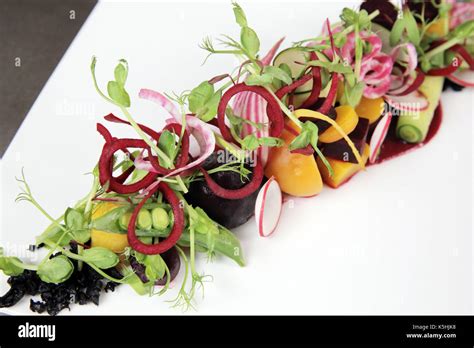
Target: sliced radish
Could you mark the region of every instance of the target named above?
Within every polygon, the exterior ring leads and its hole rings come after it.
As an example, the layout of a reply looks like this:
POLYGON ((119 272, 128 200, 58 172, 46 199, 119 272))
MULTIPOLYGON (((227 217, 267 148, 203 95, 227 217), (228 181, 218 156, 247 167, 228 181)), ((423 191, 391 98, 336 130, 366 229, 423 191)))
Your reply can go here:
POLYGON ((429 106, 429 102, 427 98, 424 94, 417 90, 413 92, 406 95, 401 96, 385 95, 385 99, 389 105, 395 109, 408 112, 417 112, 427 110, 429 106))
POLYGON ((467 87, 474 87, 474 71, 472 70, 465 70, 461 71, 457 71, 446 77, 455 83, 462 86, 467 87))
POLYGON ((277 225, 280 218, 282 207, 282 193, 279 184, 272 176, 264 185, 259 192, 256 201, 255 211, 256 221, 260 236, 267 237, 273 233, 277 225))
POLYGON ((370 149, 369 162, 373 164, 376 160, 379 151, 385 139, 388 132, 392 117, 392 112, 387 112, 381 119, 378 123, 374 130, 374 131, 370 140, 370 149))

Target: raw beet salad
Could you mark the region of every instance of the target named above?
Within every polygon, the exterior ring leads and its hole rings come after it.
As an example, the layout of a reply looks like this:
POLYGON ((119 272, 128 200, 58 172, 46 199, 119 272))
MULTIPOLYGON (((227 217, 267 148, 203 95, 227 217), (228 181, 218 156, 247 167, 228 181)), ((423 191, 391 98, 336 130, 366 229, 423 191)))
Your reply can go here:
POLYGON ((404 1, 401 8, 383 0, 367 0, 356 10, 344 8, 337 23, 323 22, 320 36, 300 40, 282 50, 283 39, 279 40, 266 55, 260 55, 260 38, 251 27, 243 10, 236 2, 232 4, 236 23, 240 28, 240 38, 223 35, 215 42, 206 37, 200 46, 208 53, 206 60, 216 55, 235 55, 241 63, 230 72, 216 76, 183 93, 164 94, 150 89, 141 89, 136 102, 154 102, 167 120, 163 129, 140 123, 130 112, 131 98, 125 89, 129 68, 126 60, 120 60, 105 88, 96 79, 96 57, 91 62, 92 81, 98 94, 111 105, 111 112, 97 124, 98 135, 104 139, 101 153, 92 171, 93 183, 89 193, 57 218, 49 215, 37 201, 23 174, 19 180, 22 190, 17 200, 32 203, 51 223, 36 239, 33 248, 45 250, 46 256, 37 264, 28 264, 0 249, 0 268, 9 278, 10 289, 0 300, 0 308, 13 306, 30 295, 30 310, 55 315, 72 304, 99 303, 100 295, 122 284, 130 285, 139 295, 162 295, 171 291, 175 297, 171 304, 185 310, 193 307, 193 299, 212 276, 200 273, 195 261, 198 254, 205 254, 212 261, 226 256, 240 266, 245 266, 244 254, 238 238, 231 230, 255 216, 257 234, 267 238, 277 227, 284 195, 311 197, 320 193, 324 184, 336 189, 367 167, 425 144, 436 135, 442 119, 440 99, 444 87, 458 90, 474 86, 474 3, 447 1, 404 1), (130 138, 119 138, 113 135, 117 127, 129 127, 130 138))

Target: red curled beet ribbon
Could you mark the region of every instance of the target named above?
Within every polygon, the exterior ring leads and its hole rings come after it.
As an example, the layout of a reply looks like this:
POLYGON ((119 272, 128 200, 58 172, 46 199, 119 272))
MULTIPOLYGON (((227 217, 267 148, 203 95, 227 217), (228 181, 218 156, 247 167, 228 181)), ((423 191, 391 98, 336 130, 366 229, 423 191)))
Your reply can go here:
POLYGON ((257 158, 251 181, 241 188, 233 190, 224 188, 214 181, 211 177, 206 170, 201 167, 198 168, 203 174, 207 184, 213 193, 217 196, 221 198, 233 200, 245 198, 255 192, 259 188, 261 183, 263 179, 263 166, 260 160, 257 158))
POLYGON ((177 243, 181 236, 184 228, 184 214, 183 209, 178 198, 172 189, 165 182, 161 182, 154 187, 154 188, 150 190, 140 203, 135 207, 128 226, 128 241, 131 248, 143 254, 150 255, 161 254, 172 248, 177 243), (139 240, 136 234, 136 220, 141 209, 148 199, 157 191, 161 192, 166 200, 171 206, 174 218, 174 223, 171 231, 169 235, 165 240, 161 241, 157 244, 145 244, 139 240))
POLYGON ((135 148, 148 149, 148 145, 143 140, 135 139, 114 139, 105 142, 99 161, 99 180, 102 187, 108 183, 108 191, 113 191, 120 194, 127 194, 134 193, 150 185, 155 181, 157 174, 153 173, 149 173, 142 179, 136 183, 125 185, 123 183, 133 170, 133 166, 127 170, 118 177, 113 177, 113 155, 118 151, 128 151, 128 148, 135 148))
MULTIPOLYGON (((175 165, 175 169, 185 166, 189 160, 189 133, 185 130, 183 134, 182 142, 181 146, 181 150, 175 165)), ((152 156, 148 148, 149 158, 150 163, 159 175, 166 175, 172 171, 159 165, 157 158, 152 156)), ((141 124, 138 124, 139 128, 158 142, 162 132, 157 132, 150 128, 141 124)), ((181 133, 182 129, 181 125, 177 123, 172 123, 167 125, 162 129, 171 131, 178 135, 181 133)), ((111 122, 120 123, 130 125, 128 121, 122 119, 110 113, 103 118, 111 122)))
POLYGON ((469 66, 470 71, 471 70, 474 70, 474 57, 472 57, 468 51, 462 46, 459 44, 455 45, 450 49, 450 50, 455 52, 459 54, 466 62, 469 66))
MULTIPOLYGON (((315 104, 319 98, 319 96, 321 92, 322 86, 321 75, 321 71, 319 67, 315 66, 312 69, 313 85, 312 90, 309 97, 307 99, 302 105, 302 108, 307 108, 315 104)), ((317 60, 317 56, 315 52, 311 52, 310 57, 311 60, 317 60)))
POLYGON ((308 74, 306 74, 302 76, 302 77, 290 84, 282 87, 274 93, 280 99, 281 99, 286 95, 292 92, 298 88, 299 87, 303 85, 307 82, 312 79, 312 75, 308 74))
MULTIPOLYGON (((149 147, 147 150, 149 154, 149 160, 151 164, 158 174, 165 175, 169 174, 172 171, 180 168, 184 166, 188 163, 189 159, 189 133, 185 130, 183 134, 180 153, 176 161, 174 169, 168 169, 161 166, 156 156, 152 156, 149 147)), ((171 131, 178 135, 182 132, 182 126, 177 123, 170 123, 165 126, 163 130, 171 131)), ((158 135, 158 140, 161 135, 161 131, 158 135)))
POLYGON ((327 114, 327 113, 332 106, 334 101, 336 97, 338 86, 339 81, 339 77, 338 73, 334 72, 332 74, 331 82, 331 86, 327 96, 325 100, 322 105, 317 111, 323 114, 327 114))
POLYGON ((225 123, 225 114, 226 108, 232 97, 237 94, 243 92, 252 92, 257 94, 267 101, 267 116, 270 122, 269 136, 278 137, 280 136, 284 126, 284 120, 282 111, 276 99, 264 88, 260 86, 248 86, 244 83, 240 83, 231 87, 225 92, 220 101, 217 114, 218 126, 224 139, 229 142, 235 142, 229 129, 225 123))
POLYGON ((453 60, 450 65, 440 68, 435 68, 428 71, 426 75, 435 76, 446 76, 450 75, 458 70, 464 59, 468 65, 470 70, 474 70, 474 59, 464 47, 458 44, 450 48, 450 50, 458 55, 457 60, 453 60))
MULTIPOLYGON (((403 96, 411 93, 417 90, 425 80, 425 75, 421 70, 420 68, 416 68, 415 72, 416 76, 408 87, 402 91, 398 93, 391 93, 389 92, 388 94, 396 96, 403 96)), ((408 76, 405 81, 407 81, 404 83, 409 83, 410 79, 408 76)))

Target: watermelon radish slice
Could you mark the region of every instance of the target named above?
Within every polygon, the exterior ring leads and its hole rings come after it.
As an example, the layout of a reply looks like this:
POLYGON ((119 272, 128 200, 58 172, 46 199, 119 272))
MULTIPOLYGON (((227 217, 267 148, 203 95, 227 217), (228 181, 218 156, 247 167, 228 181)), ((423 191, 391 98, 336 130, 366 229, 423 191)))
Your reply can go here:
POLYGON ((255 211, 256 221, 260 236, 267 237, 271 235, 275 230, 280 218, 282 207, 282 193, 279 185, 273 176, 263 185, 263 186, 259 192, 256 201, 255 211))
POLYGON ((387 112, 381 119, 378 123, 374 130, 374 131, 370 140, 370 148, 369 163, 375 163, 377 156, 382 145, 387 135, 391 121, 392 117, 392 112, 387 112))
POLYGON ((466 87, 474 87, 474 71, 472 70, 464 70, 462 71, 457 71, 446 77, 456 84, 466 87))
POLYGON ((385 99, 388 104, 393 108, 398 110, 414 112, 422 111, 427 110, 429 106, 429 102, 426 96, 418 90, 413 92, 406 95, 401 96, 385 95, 385 99))

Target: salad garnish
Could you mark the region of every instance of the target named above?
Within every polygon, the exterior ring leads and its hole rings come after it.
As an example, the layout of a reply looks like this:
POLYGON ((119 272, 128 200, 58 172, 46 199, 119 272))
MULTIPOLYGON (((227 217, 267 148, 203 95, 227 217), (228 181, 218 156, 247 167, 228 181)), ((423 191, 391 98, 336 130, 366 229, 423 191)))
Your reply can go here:
POLYGON ((320 22, 321 34, 281 48, 285 38, 278 39, 265 56, 261 54, 261 41, 240 4, 232 3, 234 19, 240 31, 238 39, 224 34, 215 40, 207 36, 199 46, 208 53, 203 62, 209 64, 211 56, 234 55, 239 63, 229 72, 219 74, 183 92, 163 93, 143 87, 136 98, 128 93, 126 83, 131 70, 125 58, 119 60, 104 92, 95 74, 97 59, 93 56, 90 67, 93 85, 100 97, 112 106, 112 111, 97 123, 97 133, 104 139, 100 154, 93 165, 91 189, 86 195, 56 218, 45 210, 33 194, 23 172, 19 182, 22 190, 16 200, 30 202, 49 222, 49 226, 38 236, 32 249, 44 249, 46 255, 36 264, 27 263, 0 247, 0 270, 9 277, 10 290, 0 300, 0 307, 13 307, 26 296, 40 296, 41 300, 30 299, 30 310, 55 315, 72 303, 98 303, 102 290, 113 291, 117 285, 129 285, 138 295, 161 296, 176 291, 171 305, 186 310, 196 307, 196 295, 212 277, 199 269, 196 261, 201 253, 210 262, 217 262, 224 256, 240 266, 245 266, 244 251, 234 230, 255 216, 259 236, 268 238, 277 228, 285 196, 315 197, 327 186, 338 188, 367 167, 428 143, 441 125, 442 113, 440 100, 443 89, 452 88, 457 91, 474 85, 474 4, 440 0, 428 2, 406 1, 398 7, 388 1, 368 0, 362 3, 359 10, 344 8, 337 23, 320 22), (132 101, 157 103, 157 111, 166 115, 145 126, 130 112, 132 101), (114 127, 129 128, 131 134, 121 139, 114 134, 114 127))

